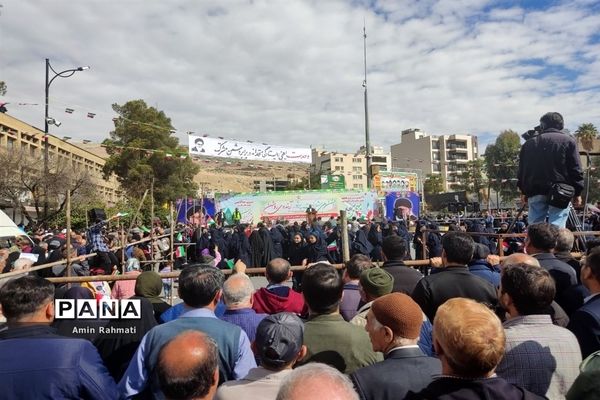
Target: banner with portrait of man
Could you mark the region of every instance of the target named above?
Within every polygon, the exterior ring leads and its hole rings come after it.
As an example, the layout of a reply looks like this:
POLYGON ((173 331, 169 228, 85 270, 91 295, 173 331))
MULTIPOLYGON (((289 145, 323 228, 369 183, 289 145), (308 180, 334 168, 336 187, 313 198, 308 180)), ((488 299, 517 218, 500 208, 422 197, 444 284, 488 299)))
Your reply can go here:
POLYGON ((195 156, 216 157, 249 160, 274 162, 297 163, 311 163, 312 155, 310 148, 297 148, 278 146, 273 146, 265 144, 237 141, 225 139, 195 136, 189 134, 189 154, 195 156))

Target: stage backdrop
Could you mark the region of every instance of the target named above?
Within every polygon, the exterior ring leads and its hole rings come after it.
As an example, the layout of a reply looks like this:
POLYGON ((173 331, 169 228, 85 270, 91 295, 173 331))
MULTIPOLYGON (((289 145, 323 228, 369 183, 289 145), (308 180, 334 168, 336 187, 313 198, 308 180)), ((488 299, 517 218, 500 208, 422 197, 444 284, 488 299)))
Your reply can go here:
POLYGON ((230 140, 189 135, 189 154, 198 156, 217 157, 276 162, 299 163, 311 163, 311 148, 296 148, 277 146, 272 146, 264 144, 235 141, 230 140))
POLYGON ((217 194, 216 201, 216 208, 223 210, 229 222, 234 210, 238 208, 242 215, 242 223, 257 223, 266 218, 273 220, 278 219, 292 221, 301 221, 306 220, 306 209, 310 206, 317 210, 317 215, 327 219, 331 216, 337 217, 340 210, 346 210, 349 219, 353 217, 362 218, 372 218, 377 217, 378 203, 377 194, 373 192, 343 191, 324 190, 320 191, 307 191, 303 192, 295 191, 264 193, 251 193, 230 195, 226 194, 217 194))

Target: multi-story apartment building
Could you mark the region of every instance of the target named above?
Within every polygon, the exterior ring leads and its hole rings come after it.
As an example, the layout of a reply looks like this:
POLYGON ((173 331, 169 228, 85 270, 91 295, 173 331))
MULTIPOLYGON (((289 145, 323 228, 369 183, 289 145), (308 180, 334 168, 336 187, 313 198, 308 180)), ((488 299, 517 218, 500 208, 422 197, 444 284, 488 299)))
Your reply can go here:
POLYGON ((477 137, 466 134, 440 135, 429 135, 419 129, 409 129, 402 131, 400 143, 391 146, 392 169, 404 169, 409 168, 422 171, 421 177, 430 174, 440 174, 444 182, 446 192, 454 190, 461 179, 461 174, 467 169, 467 162, 478 159, 477 137))
MULTIPOLYGON (((91 181, 96 187, 98 196, 104 200, 108 205, 113 205, 121 198, 120 187, 114 175, 105 181, 103 177, 102 170, 105 163, 105 159, 72 143, 52 135, 48 135, 48 158, 50 163, 59 162, 70 164, 74 170, 88 170, 91 181)), ((44 166, 45 136, 44 132, 35 127, 4 113, 0 113, 0 150, 21 151, 28 157, 39 160, 40 173, 44 166)))
MULTIPOLYGON (((346 153, 326 151, 322 149, 314 148, 312 152, 312 158, 311 173, 314 175, 331 174, 336 175, 344 175, 346 184, 346 189, 367 189, 367 164, 365 152, 366 147, 362 146, 356 153, 346 153)), ((371 156, 373 165, 379 166, 379 170, 390 170, 391 164, 391 158, 390 154, 384 152, 383 147, 377 146, 373 146, 371 156)))

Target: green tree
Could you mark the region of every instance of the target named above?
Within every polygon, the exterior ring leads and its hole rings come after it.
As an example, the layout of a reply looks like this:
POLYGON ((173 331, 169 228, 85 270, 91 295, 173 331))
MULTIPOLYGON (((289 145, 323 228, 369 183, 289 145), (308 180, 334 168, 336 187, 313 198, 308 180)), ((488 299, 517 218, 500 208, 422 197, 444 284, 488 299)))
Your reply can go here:
POLYGON ((441 175, 437 174, 428 174, 424 182, 424 187, 423 187, 426 197, 434 194, 438 194, 444 191, 444 183, 441 175))
POLYGON ((106 163, 103 172, 107 178, 112 172, 116 174, 127 195, 134 198, 140 198, 146 189, 150 188, 153 177, 154 179, 154 197, 157 207, 166 202, 180 197, 195 195, 198 188, 193 179, 200 167, 187 156, 187 149, 179 146, 178 139, 171 135, 174 129, 169 118, 163 112, 152 107, 148 107, 143 100, 132 100, 123 105, 113 104, 113 110, 120 116, 114 119, 115 129, 110 134, 110 139, 106 139, 104 143, 110 156, 106 163))
POLYGON ((5 95, 7 91, 7 87, 5 82, 4 81, 0 81, 0 95, 5 95))
POLYGON ((517 197, 519 193, 516 183, 517 179, 518 163, 518 158, 521 146, 519 134, 512 130, 506 130, 501 132, 494 143, 487 146, 484 156, 485 158, 485 168, 490 187, 494 189, 502 197, 503 201, 510 201, 517 197))
POLYGON ((591 123, 584 123, 579 126, 574 135, 579 139, 581 143, 583 148, 587 151, 592 151, 593 147, 593 143, 594 139, 598 138, 598 129, 591 123))
POLYGON ((488 185, 483 175, 484 165, 483 159, 477 159, 467 162, 466 169, 462 173, 459 185, 457 185, 458 190, 463 190, 469 193, 476 194, 479 202, 481 202, 482 196, 482 190, 488 185))

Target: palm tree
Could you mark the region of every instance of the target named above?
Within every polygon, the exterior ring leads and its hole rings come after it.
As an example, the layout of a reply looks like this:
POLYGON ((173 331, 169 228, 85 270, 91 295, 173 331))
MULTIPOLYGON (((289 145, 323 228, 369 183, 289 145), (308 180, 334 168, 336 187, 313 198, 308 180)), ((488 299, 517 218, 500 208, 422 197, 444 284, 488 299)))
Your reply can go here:
POLYGON ((575 135, 581 142, 583 148, 587 151, 592 151, 593 147, 593 142, 598 136, 598 129, 591 123, 584 123, 579 126, 575 133, 575 135))

